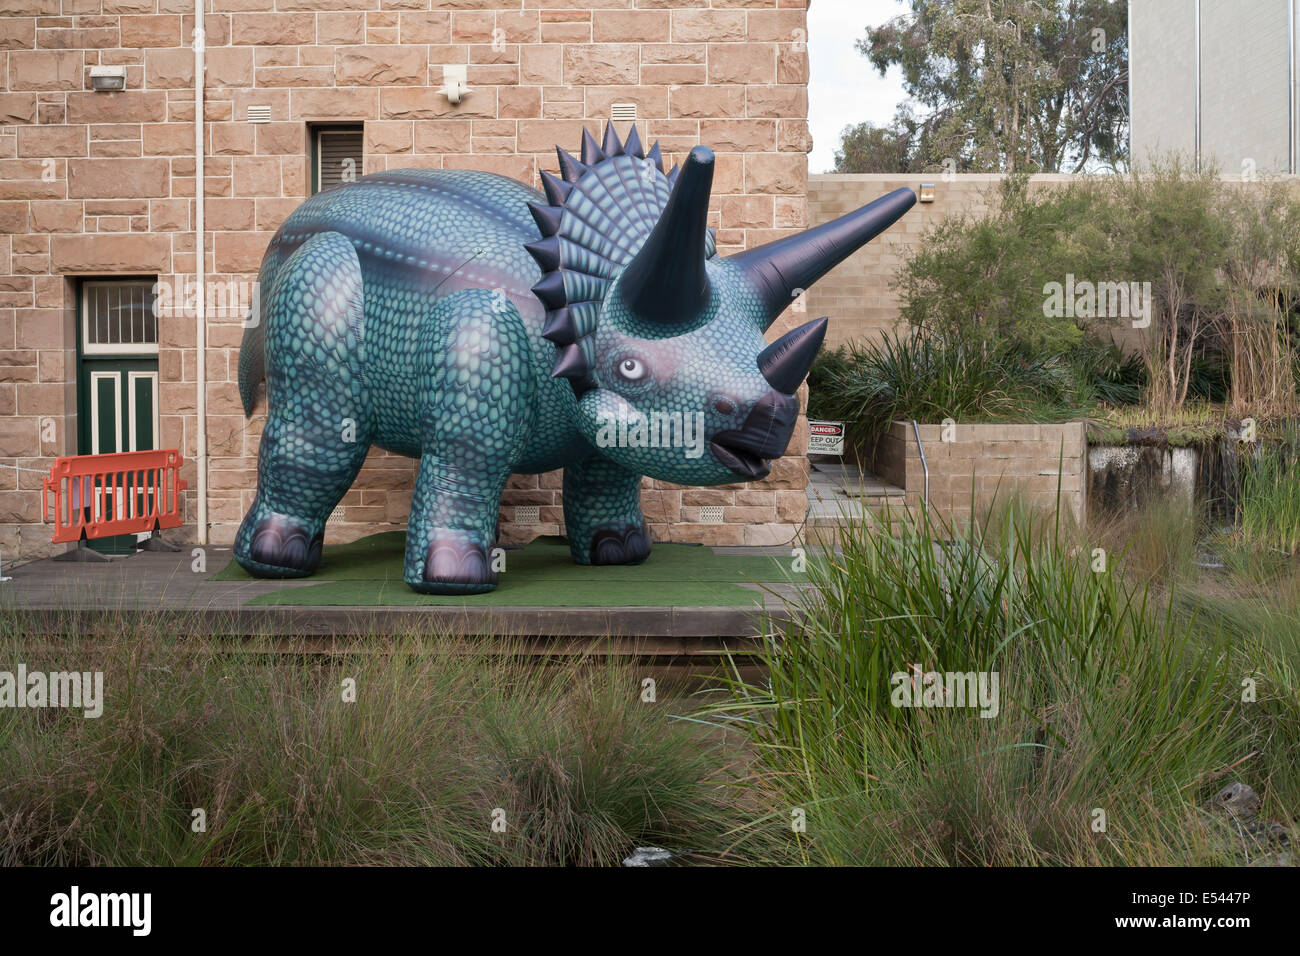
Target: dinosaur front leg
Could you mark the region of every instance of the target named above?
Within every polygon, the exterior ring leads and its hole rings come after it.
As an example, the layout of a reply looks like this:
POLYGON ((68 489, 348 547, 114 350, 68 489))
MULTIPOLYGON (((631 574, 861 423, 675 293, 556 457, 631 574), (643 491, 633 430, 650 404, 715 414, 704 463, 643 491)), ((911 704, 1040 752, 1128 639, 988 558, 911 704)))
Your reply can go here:
POLYGON ((429 364, 422 378, 420 420, 422 455, 407 529, 404 580, 421 593, 466 594, 490 591, 498 582, 490 560, 502 491, 533 425, 534 389, 527 332, 515 307, 488 290, 465 290, 441 300, 426 317, 422 332, 422 348, 429 364))
POLYGON ((641 476, 597 455, 577 465, 566 467, 563 482, 563 508, 571 553, 575 562, 584 565, 639 564, 650 555, 652 538, 641 511, 640 498, 641 476))

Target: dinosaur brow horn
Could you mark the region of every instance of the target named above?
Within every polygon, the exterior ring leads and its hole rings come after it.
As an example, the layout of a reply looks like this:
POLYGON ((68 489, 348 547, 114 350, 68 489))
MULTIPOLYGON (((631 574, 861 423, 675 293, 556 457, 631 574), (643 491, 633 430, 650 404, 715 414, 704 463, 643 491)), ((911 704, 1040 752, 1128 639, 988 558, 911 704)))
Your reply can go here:
POLYGON ((786 238, 777 240, 729 257, 727 261, 743 268, 761 297, 765 312, 762 328, 766 330, 800 291, 806 290, 830 270, 898 220, 917 200, 911 188, 903 187, 835 220, 786 238))
POLYGON ((708 147, 698 146, 690 151, 658 221, 640 249, 626 267, 621 278, 622 291, 626 301, 635 314, 646 320, 675 324, 695 318, 706 306, 710 293, 705 251, 707 214, 714 169, 714 154, 708 147))

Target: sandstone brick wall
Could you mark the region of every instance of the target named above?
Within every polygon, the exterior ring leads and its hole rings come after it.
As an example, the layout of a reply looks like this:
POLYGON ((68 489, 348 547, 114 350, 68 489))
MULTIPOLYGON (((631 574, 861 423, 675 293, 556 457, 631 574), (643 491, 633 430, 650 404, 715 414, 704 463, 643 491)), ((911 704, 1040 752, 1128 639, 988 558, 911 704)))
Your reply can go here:
MULTIPOLYGON (((1035 509, 1054 510, 1059 490, 1061 509, 1082 524, 1086 515, 1086 426, 1082 421, 1062 424, 956 424, 947 441, 941 424, 919 424, 920 438, 930 475, 929 504, 934 512, 961 522, 969 521, 973 494, 977 516, 995 499, 1005 502, 1012 493, 1035 509)), ((908 507, 919 508, 925 493, 925 471, 911 422, 895 422, 878 442, 868 466, 884 480, 905 490, 908 507)))
MULTIPOLYGON (((487 169, 539 185, 538 169, 555 170, 554 143, 576 151, 583 125, 597 133, 613 102, 637 104, 642 138, 660 141, 670 163, 701 141, 718 151, 711 219, 724 255, 806 226, 807 76, 805 0, 209 0, 206 16, 206 247, 209 278, 251 281, 270 235, 310 190, 308 123, 365 122, 366 172, 406 166, 487 169), (438 94, 444 64, 466 64, 472 93, 454 108, 438 94), (270 107, 271 123, 247 123, 248 106, 270 107)), ((0 0, 0 464, 45 469, 51 456, 76 452, 74 278, 149 274, 183 281, 194 269, 193 3, 188 0, 0 0), (127 66, 127 92, 92 93, 88 69, 95 64, 127 66)), ((646 512, 659 539, 730 544, 788 541, 803 516, 806 463, 800 455, 777 462, 772 477, 758 485, 699 491, 647 483, 646 512), (723 524, 701 524, 699 508, 721 505, 723 524)), ((229 543, 253 493, 262 411, 246 424, 235 388, 239 317, 210 318, 207 357, 211 540, 229 543)), ((196 351, 193 319, 163 321, 159 356, 162 443, 180 448, 191 463, 196 449, 196 351)), ((375 453, 345 501, 330 536, 344 538, 404 523, 414 474, 412 462, 375 453)), ((0 553, 7 559, 39 553, 49 540, 40 522, 39 474, 0 467, 0 553)), ((558 475, 512 479, 501 518, 507 538, 560 530, 558 475), (539 505, 540 525, 514 528, 515 508, 539 505)), ((802 317, 794 314, 772 328, 774 337, 802 317)), ((801 427, 790 447, 801 454, 807 435, 801 427)))

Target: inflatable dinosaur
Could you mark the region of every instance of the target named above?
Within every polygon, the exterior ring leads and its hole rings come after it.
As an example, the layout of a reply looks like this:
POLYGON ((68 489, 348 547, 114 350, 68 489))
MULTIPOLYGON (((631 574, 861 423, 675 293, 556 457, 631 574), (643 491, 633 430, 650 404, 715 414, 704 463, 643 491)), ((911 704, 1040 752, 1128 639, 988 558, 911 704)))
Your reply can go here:
POLYGON ((368 175, 311 197, 289 216, 270 242, 259 273, 260 318, 248 322, 238 364, 243 409, 251 416, 260 382, 267 382, 268 416, 260 444, 257 495, 236 536, 235 558, 256 577, 303 577, 318 568, 326 520, 353 482, 372 444, 420 460, 406 536, 404 580, 420 593, 478 593, 497 584, 491 561, 500 499, 509 475, 563 469, 564 519, 573 559, 580 564, 636 564, 648 557, 652 541, 639 504, 642 476, 695 486, 761 480, 788 445, 799 412, 795 394, 825 336, 826 318, 808 322, 769 345, 762 334, 803 290, 909 210, 916 196, 905 187, 837 220, 729 257, 719 257, 706 219, 715 160, 709 148, 695 147, 681 166, 665 174, 658 144, 644 151, 634 127, 622 143, 610 124, 600 145, 585 131, 580 160, 557 147, 561 177, 541 172, 545 194, 502 176, 477 171, 403 170, 368 175))

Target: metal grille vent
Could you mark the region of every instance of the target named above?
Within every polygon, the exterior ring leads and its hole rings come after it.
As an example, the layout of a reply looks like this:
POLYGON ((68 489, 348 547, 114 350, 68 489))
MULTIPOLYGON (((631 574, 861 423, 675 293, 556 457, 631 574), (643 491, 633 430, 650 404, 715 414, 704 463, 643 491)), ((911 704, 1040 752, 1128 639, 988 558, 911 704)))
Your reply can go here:
POLYGON ((255 106, 251 105, 247 107, 247 121, 250 123, 267 123, 271 121, 271 106, 255 106))

